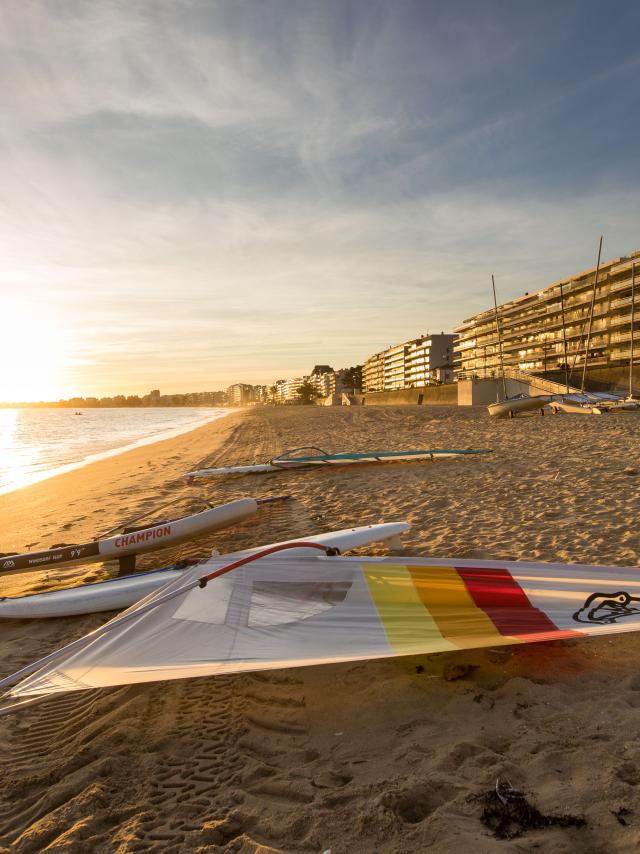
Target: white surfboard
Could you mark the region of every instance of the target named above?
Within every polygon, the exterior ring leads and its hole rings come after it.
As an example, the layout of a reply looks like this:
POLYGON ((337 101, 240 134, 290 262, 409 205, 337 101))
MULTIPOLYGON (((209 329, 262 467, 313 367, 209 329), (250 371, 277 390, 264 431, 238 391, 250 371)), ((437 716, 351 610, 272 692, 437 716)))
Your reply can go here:
MULTIPOLYGON (((19 597, 0 598, 0 619, 29 619, 61 617, 124 609, 157 590, 180 575, 184 571, 175 567, 166 568, 69 588, 19 597)), ((290 540, 287 542, 311 542, 337 549, 341 552, 379 542, 394 542, 411 527, 407 522, 396 522, 352 528, 290 540)), ((223 557, 234 557, 259 551, 270 546, 263 546, 234 553, 223 557)), ((289 550, 288 555, 305 554, 312 550, 303 548, 289 550)), ((207 561, 202 561, 202 567, 206 569, 207 561)))
POLYGON ((493 453, 488 449, 448 449, 446 450, 422 450, 395 452, 381 452, 326 454, 309 456, 283 456, 272 459, 269 463, 193 470, 184 475, 185 482, 190 485, 197 479, 236 474, 250 474, 274 472, 283 470, 320 467, 389 463, 393 462, 432 461, 471 455, 493 453))

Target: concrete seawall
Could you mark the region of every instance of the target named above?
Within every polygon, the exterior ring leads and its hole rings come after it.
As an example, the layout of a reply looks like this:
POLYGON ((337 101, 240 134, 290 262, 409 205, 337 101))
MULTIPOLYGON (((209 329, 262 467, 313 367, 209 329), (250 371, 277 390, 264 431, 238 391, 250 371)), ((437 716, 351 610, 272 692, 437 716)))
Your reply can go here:
POLYGON ((380 405, 458 405, 458 391, 456 383, 446 385, 425 387, 416 389, 405 389, 396 391, 363 393, 355 395, 358 404, 371 406, 380 405))
MULTIPOLYGON (((387 406, 410 405, 436 406, 441 405, 478 406, 494 403, 503 396, 503 386, 500 378, 474 378, 449 384, 402 390, 381 392, 366 392, 348 396, 350 405, 387 406)), ((553 384, 532 376, 520 379, 505 378, 506 395, 510 396, 521 394, 538 395, 557 394, 564 391, 564 386, 553 387, 553 384)), ((316 401, 319 405, 344 405, 346 401, 340 399, 338 395, 316 401)))

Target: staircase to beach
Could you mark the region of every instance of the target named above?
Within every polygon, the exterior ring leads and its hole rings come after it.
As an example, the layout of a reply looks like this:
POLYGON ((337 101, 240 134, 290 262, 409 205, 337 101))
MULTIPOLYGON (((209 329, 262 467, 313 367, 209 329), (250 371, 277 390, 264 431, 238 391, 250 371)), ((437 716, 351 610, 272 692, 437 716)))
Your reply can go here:
MULTIPOLYGON (((530 387, 530 393, 535 394, 547 394, 558 395, 567 393, 567 387, 565 383, 553 380, 534 374, 528 373, 512 367, 504 367, 504 373, 506 378, 520 382, 527 383, 530 387)), ((568 393, 580 393, 580 389, 576 387, 568 386, 568 393)))

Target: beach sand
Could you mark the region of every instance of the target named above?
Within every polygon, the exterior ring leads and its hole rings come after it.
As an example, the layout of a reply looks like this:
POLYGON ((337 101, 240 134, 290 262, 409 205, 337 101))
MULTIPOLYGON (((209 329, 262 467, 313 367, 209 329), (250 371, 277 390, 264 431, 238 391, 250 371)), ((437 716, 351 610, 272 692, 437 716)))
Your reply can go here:
MULTIPOLYGON (((65 695, 0 721, 0 847, 11 852, 324 852, 510 852, 627 851, 640 845, 640 741, 637 734, 640 638, 628 634, 618 638, 553 643, 163 683, 65 695), (527 830, 514 840, 497 840, 481 820, 487 795, 499 778, 507 780, 544 814, 583 818, 583 826, 550 825, 527 830)), ((405 519, 412 524, 402 554, 636 565, 640 548, 638 525, 640 418, 630 413, 599 417, 537 416, 508 421, 490 420, 485 411, 447 407, 294 407, 245 410, 176 438, 141 448, 0 497, 0 549, 9 551, 84 540, 155 507, 168 505, 164 518, 202 509, 204 499, 217 503, 244 496, 292 495, 292 501, 264 507, 255 519, 197 542, 144 557, 139 566, 156 568, 182 556, 232 550, 358 524, 405 519), (492 456, 429 463, 237 477, 186 487, 179 477, 193 466, 261 462, 283 449, 310 444, 331 451, 461 447, 493 447, 492 456)), ((102 624, 109 614, 62 620, 22 621, 0 626, 3 675, 102 624)), ((108 577, 114 567, 97 566, 2 577, 3 593, 49 589, 75 580, 108 577)))

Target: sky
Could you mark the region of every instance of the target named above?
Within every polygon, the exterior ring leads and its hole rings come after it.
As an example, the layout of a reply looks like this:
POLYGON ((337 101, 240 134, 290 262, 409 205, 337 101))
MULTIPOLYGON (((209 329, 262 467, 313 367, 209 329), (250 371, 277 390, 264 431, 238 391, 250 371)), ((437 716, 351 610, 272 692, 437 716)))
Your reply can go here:
POLYGON ((4 100, 0 125, 0 293, 2 309, 0 400, 21 400, 96 395, 215 390, 235 382, 264 383, 309 372, 316 362, 347 367, 394 343, 429 332, 450 331, 468 316, 491 307, 491 273, 502 302, 595 265, 599 235, 604 233, 603 260, 640 248, 640 42, 640 3, 491 0, 138 0, 8 0, 0 6, 0 80, 4 100))

